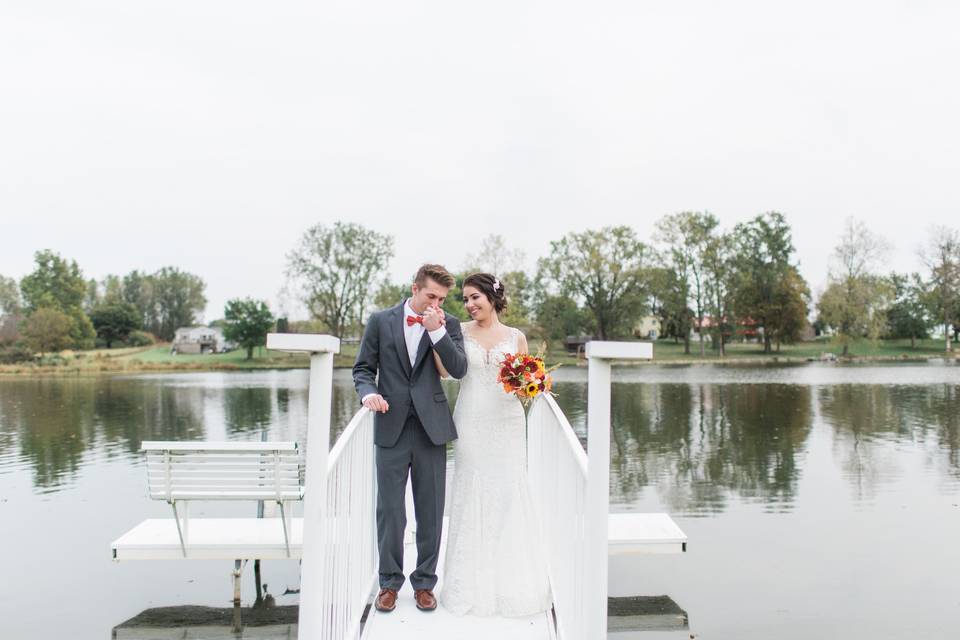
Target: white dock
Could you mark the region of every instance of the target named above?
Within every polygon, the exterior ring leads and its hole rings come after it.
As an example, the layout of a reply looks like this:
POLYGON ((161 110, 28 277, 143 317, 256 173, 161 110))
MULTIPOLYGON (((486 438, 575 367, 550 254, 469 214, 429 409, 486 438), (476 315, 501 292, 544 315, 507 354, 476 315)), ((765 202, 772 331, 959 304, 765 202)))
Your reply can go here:
MULTIPOLYGON (((259 460, 248 476, 236 477, 238 444, 225 461, 223 446, 216 443, 182 444, 160 443, 167 452, 197 449, 181 474, 170 452, 154 464, 152 479, 164 482, 162 490, 151 491, 151 497, 166 499, 173 507, 175 520, 146 520, 112 543, 115 561, 154 559, 234 559, 234 630, 240 631, 240 579, 244 558, 301 559, 301 602, 298 627, 299 639, 375 640, 415 638, 581 640, 606 637, 608 628, 608 558, 641 554, 686 552, 687 538, 667 514, 609 513, 610 361, 639 360, 652 358, 651 344, 594 342, 587 344, 588 380, 587 451, 552 396, 542 396, 528 411, 528 476, 533 504, 543 529, 553 533, 541 539, 551 583, 553 609, 527 618, 456 617, 441 606, 431 613, 416 610, 411 585, 405 584, 394 612, 380 613, 371 606, 377 580, 375 452, 373 414, 365 408, 356 412, 332 448, 312 447, 306 451, 305 487, 299 486, 299 465, 278 442, 268 446, 277 449, 272 464, 264 464, 259 450, 250 453, 259 460), (188 518, 176 510, 179 500, 262 500, 266 497, 282 505, 302 498, 304 518, 266 519, 188 518), (238 492, 235 485, 242 480, 256 490, 238 492), (200 486, 210 477, 215 480, 215 491, 200 486), (181 479, 189 485, 182 491, 172 486, 181 479), (281 490, 281 483, 293 480, 290 491, 281 490)), ((339 352, 339 340, 331 336, 269 334, 267 348, 309 353, 311 363, 308 428, 310 442, 329 442, 333 355, 339 352)), ((412 536, 405 546, 405 572, 412 573, 417 559, 412 536)), ((443 539, 436 594, 443 600, 443 539)), ((613 631, 633 633, 629 624, 613 631)))

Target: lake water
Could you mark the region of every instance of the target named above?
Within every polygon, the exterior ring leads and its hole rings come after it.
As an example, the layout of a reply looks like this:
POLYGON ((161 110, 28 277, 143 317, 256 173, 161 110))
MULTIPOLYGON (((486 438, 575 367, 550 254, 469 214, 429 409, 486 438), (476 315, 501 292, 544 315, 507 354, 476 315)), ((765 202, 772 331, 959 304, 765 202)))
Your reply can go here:
MULTIPOLYGON (((667 511, 691 538, 687 554, 622 558, 611 566, 611 595, 668 595, 689 614, 689 632, 699 638, 960 638, 960 365, 936 362, 877 366, 825 364, 769 367, 717 366, 657 366, 614 370, 610 497, 614 511, 667 511)), ((138 450, 141 440, 259 440, 264 430, 270 439, 305 441, 307 371, 181 374, 0 380, 0 638, 110 638, 110 628, 149 607, 182 604, 229 606, 231 562, 111 562, 109 542, 146 517, 168 517, 169 505, 146 499, 145 472, 138 450)), ((558 372, 558 401, 582 437, 585 433, 586 373, 569 367, 558 372)), ((280 594, 298 585, 297 562, 264 562, 263 579, 280 604, 295 604, 297 596, 280 594)), ((347 370, 335 375, 334 424, 340 429, 358 407, 347 370)), ((252 504, 201 506, 191 515, 255 515, 252 504)), ((244 602, 253 600, 252 567, 244 577, 244 602)))

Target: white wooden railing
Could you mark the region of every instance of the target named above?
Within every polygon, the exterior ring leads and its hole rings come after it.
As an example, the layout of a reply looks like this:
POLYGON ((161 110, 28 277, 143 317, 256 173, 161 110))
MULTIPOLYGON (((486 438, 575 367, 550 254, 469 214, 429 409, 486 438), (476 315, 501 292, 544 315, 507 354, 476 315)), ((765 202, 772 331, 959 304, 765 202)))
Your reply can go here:
POLYGON ((376 512, 376 484, 373 436, 373 413, 362 407, 347 426, 330 452, 326 488, 326 516, 323 521, 324 531, 319 535, 326 544, 320 548, 324 556, 323 565, 327 571, 320 578, 322 583, 314 586, 317 593, 310 600, 310 604, 321 608, 320 640, 335 640, 358 637, 363 613, 377 579, 376 512))
POLYGON ((528 414, 528 470, 533 500, 541 526, 557 623, 557 633, 560 640, 589 637, 585 612, 588 596, 597 588, 585 579, 588 546, 586 522, 587 514, 586 503, 588 475, 587 456, 569 422, 552 397, 545 396, 535 401, 528 414))
MULTIPOLYGON (((329 442, 333 357, 340 349, 340 340, 331 336, 284 334, 268 334, 268 349, 310 353, 310 382, 308 402, 308 440, 298 638, 302 640, 339 640, 358 637, 361 618, 376 581, 375 483, 372 415, 364 409, 356 414, 332 450, 323 445, 329 442)), ((607 637, 607 580, 611 362, 615 360, 645 360, 653 357, 650 343, 589 342, 585 351, 588 359, 588 449, 586 453, 559 407, 549 396, 541 399, 530 409, 529 424, 528 466, 533 497, 544 532, 559 640, 590 640, 607 637)))
POLYGON ((652 345, 648 343, 588 342, 586 349, 588 364, 588 382, 587 449, 586 453, 568 421, 552 397, 546 396, 536 402, 528 415, 528 467, 534 503, 543 529, 559 640, 593 640, 607 636, 608 553, 609 535, 609 482, 611 363, 615 361, 636 361, 652 359, 652 345))

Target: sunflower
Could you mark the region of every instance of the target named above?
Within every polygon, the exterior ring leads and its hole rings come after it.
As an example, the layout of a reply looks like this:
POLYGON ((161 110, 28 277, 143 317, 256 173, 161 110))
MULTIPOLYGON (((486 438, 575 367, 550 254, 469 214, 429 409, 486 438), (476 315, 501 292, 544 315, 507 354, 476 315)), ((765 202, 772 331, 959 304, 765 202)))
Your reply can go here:
POLYGON ((531 383, 526 386, 525 390, 527 395, 532 398, 539 394, 540 390, 538 384, 534 383, 531 383))

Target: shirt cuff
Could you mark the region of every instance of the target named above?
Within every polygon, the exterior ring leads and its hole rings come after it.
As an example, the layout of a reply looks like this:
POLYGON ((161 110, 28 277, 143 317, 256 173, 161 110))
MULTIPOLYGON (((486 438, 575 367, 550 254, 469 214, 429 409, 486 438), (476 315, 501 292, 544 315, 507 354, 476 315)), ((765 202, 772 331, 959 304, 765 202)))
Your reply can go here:
POLYGON ((375 393, 368 393, 361 398, 361 404, 363 404, 366 400, 367 399, 376 395, 378 395, 375 393))
POLYGON ((441 340, 446 334, 446 327, 442 326, 437 329, 432 331, 428 331, 428 334, 432 343, 435 344, 441 340))

